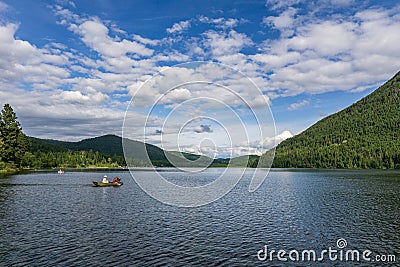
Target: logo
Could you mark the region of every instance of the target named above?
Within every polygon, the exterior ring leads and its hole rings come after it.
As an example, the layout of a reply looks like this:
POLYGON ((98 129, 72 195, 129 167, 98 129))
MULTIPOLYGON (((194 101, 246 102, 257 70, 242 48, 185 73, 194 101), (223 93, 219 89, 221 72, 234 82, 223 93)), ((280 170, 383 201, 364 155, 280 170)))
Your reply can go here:
POLYGON ((286 262, 304 262, 309 261, 309 262, 336 261, 342 261, 349 262, 353 261, 358 262, 362 261, 365 262, 396 262, 396 256, 393 254, 375 254, 369 249, 360 250, 354 249, 346 249, 348 244, 345 238, 339 238, 336 243, 336 247, 331 247, 318 251, 311 249, 298 250, 296 249, 287 250, 283 249, 270 249, 267 244, 263 246, 265 247, 257 252, 257 257, 259 261, 274 261, 274 260, 286 262))

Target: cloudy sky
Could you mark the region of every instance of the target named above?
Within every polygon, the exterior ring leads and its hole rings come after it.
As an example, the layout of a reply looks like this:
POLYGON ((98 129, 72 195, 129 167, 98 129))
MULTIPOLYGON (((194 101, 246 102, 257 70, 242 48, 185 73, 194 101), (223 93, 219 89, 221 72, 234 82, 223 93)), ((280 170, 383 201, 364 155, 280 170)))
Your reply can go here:
POLYGON ((10 103, 16 111, 25 133, 32 136, 72 141, 111 133, 121 135, 126 109, 128 115, 129 137, 141 140, 146 133, 145 140, 168 149, 179 149, 199 153, 213 152, 216 156, 237 155, 260 152, 264 144, 269 143, 271 132, 265 135, 254 134, 256 127, 238 99, 245 100, 251 109, 271 109, 276 127, 277 142, 302 131, 323 117, 342 109, 370 93, 400 70, 400 5, 397 0, 379 1, 332 0, 308 1, 304 0, 228 1, 126 1, 119 0, 83 1, 38 1, 22 0, 0 1, 0 104, 10 103), (172 66, 193 61, 214 62, 195 67, 177 69, 162 77, 168 77, 168 88, 159 88, 146 84, 154 76, 172 66), (178 86, 194 75, 204 82, 218 82, 222 86, 178 86), (252 135, 245 140, 235 137, 237 122, 243 122, 245 130, 252 135), (227 66, 240 72, 228 77, 215 70, 215 64, 227 66), (240 75, 245 76, 255 84, 259 92, 242 82, 240 75), (230 138, 234 140, 232 148, 226 141, 230 138), (223 89, 223 85, 233 89, 223 89))

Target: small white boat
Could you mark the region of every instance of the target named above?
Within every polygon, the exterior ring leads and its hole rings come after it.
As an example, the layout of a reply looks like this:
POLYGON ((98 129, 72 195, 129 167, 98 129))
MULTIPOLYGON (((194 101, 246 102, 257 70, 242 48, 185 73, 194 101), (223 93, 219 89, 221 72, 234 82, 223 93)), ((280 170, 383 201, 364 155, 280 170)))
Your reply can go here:
POLYGON ((58 174, 64 174, 64 171, 60 169, 59 171, 58 169, 58 174))

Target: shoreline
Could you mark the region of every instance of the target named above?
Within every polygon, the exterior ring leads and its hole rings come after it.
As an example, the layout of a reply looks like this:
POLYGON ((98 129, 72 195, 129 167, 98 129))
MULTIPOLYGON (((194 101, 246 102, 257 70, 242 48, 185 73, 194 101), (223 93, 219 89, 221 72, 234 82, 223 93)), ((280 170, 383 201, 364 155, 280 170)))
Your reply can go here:
MULTIPOLYGON (((37 172, 45 172, 47 173, 52 172, 56 172, 61 169, 66 172, 99 172, 106 171, 121 172, 133 170, 134 171, 146 171, 157 170, 161 171, 166 170, 174 170, 181 171, 180 169, 173 167, 135 167, 131 168, 123 167, 118 168, 112 167, 91 167, 87 168, 62 168, 40 169, 24 169, 10 173, 3 174, 5 175, 11 175, 20 173, 37 172)), ((272 172, 306 172, 311 171, 315 172, 322 171, 320 172, 327 171, 400 171, 400 169, 369 169, 347 168, 260 168, 238 167, 230 167, 227 169, 238 169, 261 170, 268 170, 272 172)), ((205 169, 224 169, 228 167, 211 167, 205 169)), ((0 177, 2 174, 0 171, 0 177)))

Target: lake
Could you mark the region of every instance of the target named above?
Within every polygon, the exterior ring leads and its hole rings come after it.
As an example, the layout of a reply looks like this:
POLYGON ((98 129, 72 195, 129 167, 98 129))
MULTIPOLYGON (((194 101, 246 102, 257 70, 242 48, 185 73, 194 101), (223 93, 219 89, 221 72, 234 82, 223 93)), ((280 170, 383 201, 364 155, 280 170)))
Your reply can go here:
MULTIPOLYGON (((67 172, 63 175, 47 172, 39 172, 10 176, 0 180, 0 266, 238 266, 305 266, 316 265, 312 257, 301 259, 304 251, 315 250, 318 259, 323 250, 337 249, 336 258, 329 259, 326 253, 318 265, 330 266, 400 266, 400 171, 310 170, 272 170, 260 188, 252 193, 248 192, 249 177, 241 179, 231 192, 213 203, 195 208, 184 208, 166 205, 150 197, 137 185, 128 172, 67 172), (90 183, 94 180, 100 180, 105 173, 110 177, 119 176, 125 184, 118 188, 96 188, 90 183), (358 250, 361 254, 368 250, 372 252, 358 262, 345 260, 346 250, 358 250), (286 252, 280 259, 277 254, 279 250, 286 252), (382 260, 391 262, 377 262, 376 255, 382 260), (270 257, 272 250, 277 251, 270 257)), ((171 181, 191 183, 187 173, 165 170, 171 181)), ((220 168, 197 173, 195 178, 202 182, 213 181, 220 168)), ((146 176, 148 172, 139 169, 134 175, 146 176)))

